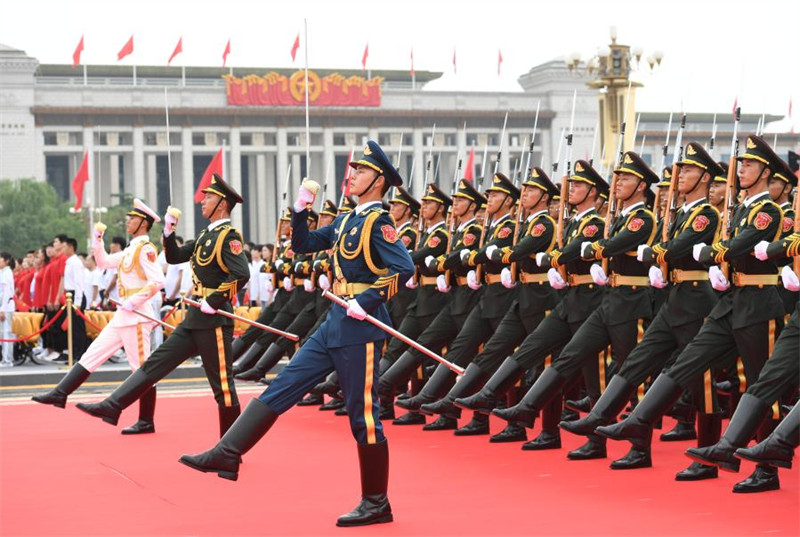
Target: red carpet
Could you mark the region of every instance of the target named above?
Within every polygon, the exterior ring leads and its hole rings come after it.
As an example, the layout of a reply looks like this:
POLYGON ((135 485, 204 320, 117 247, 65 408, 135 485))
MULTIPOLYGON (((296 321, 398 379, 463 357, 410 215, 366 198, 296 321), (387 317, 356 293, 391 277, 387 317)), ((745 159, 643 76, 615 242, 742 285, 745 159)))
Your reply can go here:
MULTIPOLYGON (((565 459, 566 449, 547 452, 522 452, 518 444, 492 445, 486 437, 456 438, 449 432, 422 432, 419 427, 387 427, 392 459, 390 494, 396 520, 393 524, 353 529, 335 528, 335 518, 357 504, 359 489, 356 450, 345 419, 313 408, 295 408, 280 419, 272 431, 246 457, 237 483, 196 472, 176 462, 180 455, 209 449, 217 439, 216 408, 211 396, 160 398, 157 411, 157 434, 123 438, 119 430, 76 410, 72 401, 65 411, 33 404, 0 407, 0 533, 4 536, 87 536, 344 535, 612 535, 616 536, 673 535, 799 535, 797 471, 781 471, 782 490, 752 495, 732 495, 731 485, 747 476, 754 466, 744 462, 741 474, 723 473, 719 479, 696 483, 677 483, 672 476, 691 462, 681 454, 690 443, 654 443, 654 468, 624 472, 608 470, 609 460, 574 462, 565 459)), ((609 455, 616 458, 627 452, 627 445, 610 442, 609 455)), ((136 418, 135 406, 124 414, 120 426, 130 425, 136 418)), ((565 448, 576 448, 581 440, 564 433, 565 448)))

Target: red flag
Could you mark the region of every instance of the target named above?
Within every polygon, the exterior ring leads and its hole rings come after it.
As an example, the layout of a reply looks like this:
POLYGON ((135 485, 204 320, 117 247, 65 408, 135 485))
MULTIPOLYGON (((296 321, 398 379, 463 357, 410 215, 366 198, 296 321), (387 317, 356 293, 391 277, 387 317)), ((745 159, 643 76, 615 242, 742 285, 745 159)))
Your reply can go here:
POLYGON ((202 177, 194 195, 194 200, 197 204, 202 201, 204 197, 202 190, 206 188, 211 184, 212 176, 215 173, 222 177, 223 177, 222 161, 223 157, 223 149, 221 148, 213 158, 206 169, 202 177))
POLYGON ((72 188, 76 198, 76 203, 73 210, 78 210, 82 207, 84 185, 89 179, 89 172, 88 168, 89 160, 88 156, 89 154, 88 149, 84 155, 82 162, 75 177, 72 182, 72 188))
POLYGON ((364 52, 362 58, 362 70, 366 70, 366 64, 369 52, 368 46, 368 42, 365 47, 364 52))
POLYGON ((470 151, 466 165, 463 178, 466 180, 470 181, 474 180, 475 153, 475 149, 473 145, 470 149, 470 151))
POLYGON ((500 49, 498 49, 498 58, 497 73, 499 77, 501 73, 501 65, 503 61, 503 58, 502 53, 500 49))
POLYGON ((79 66, 80 62, 81 53, 83 52, 84 48, 84 36, 82 36, 73 54, 73 67, 79 66))
POLYGON ((413 78, 415 75, 414 63, 414 59, 413 46, 411 49, 410 59, 411 57, 411 68, 410 73, 413 78))
POLYGON ((231 51, 231 43, 230 38, 227 43, 222 56, 223 60, 222 68, 223 67, 224 68, 226 66, 227 58, 231 51))
POLYGON ((180 37, 178 42, 168 61, 168 65, 170 65, 172 60, 179 54, 183 52, 182 47, 182 37, 180 37))
POLYGON ((297 50, 299 49, 300 43, 300 37, 299 33, 298 33, 291 49, 291 57, 293 62, 295 61, 297 50))
POLYGON ((457 73, 456 51, 456 50, 455 46, 454 48, 453 57, 452 61, 453 65, 454 73, 457 73))
POLYGON ((126 43, 118 53, 118 61, 122 60, 125 57, 131 54, 134 48, 133 34, 126 43))

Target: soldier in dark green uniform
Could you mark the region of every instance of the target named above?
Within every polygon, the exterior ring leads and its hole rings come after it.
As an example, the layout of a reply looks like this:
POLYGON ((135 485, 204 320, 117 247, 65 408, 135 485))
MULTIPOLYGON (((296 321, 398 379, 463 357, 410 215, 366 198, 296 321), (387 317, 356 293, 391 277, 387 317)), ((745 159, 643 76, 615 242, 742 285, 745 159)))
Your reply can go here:
MULTIPOLYGON (((788 236, 793 232, 795 213, 789 198, 793 188, 797 186, 797 177, 785 162, 781 161, 781 170, 775 172, 769 183, 770 196, 775 203, 779 205, 783 212, 783 218, 781 224, 781 238, 788 236)), ((777 288, 785 309, 785 320, 788 321, 788 318, 794 310, 799 298, 798 293, 790 291, 780 284, 777 288)), ((789 263, 789 258, 778 262, 779 268, 789 263)))
MULTIPOLYGON (((559 192, 541 168, 534 167, 529 178, 522 185, 519 210, 527 214, 520 231, 521 235, 515 245, 502 247, 492 244, 486 248, 486 255, 491 261, 508 265, 501 272, 502 284, 509 289, 518 286, 517 295, 510 308, 483 349, 466 368, 465 374, 443 398, 436 402, 422 405, 422 411, 455 419, 460 417, 462 410, 454 405, 455 398, 468 396, 477 391, 497 368, 556 305, 558 299, 547 278, 547 271, 536 264, 535 257, 538 252, 549 252, 555 245, 556 222, 548 213, 549 199, 559 192)), ((491 438, 492 442, 505 442, 527 440, 524 426, 512 424, 502 434, 491 438)))
MULTIPOLYGON (((450 297, 445 306, 419 337, 417 341, 429 349, 440 349, 446 346, 457 336, 467 317, 478 302, 480 291, 473 290, 467 284, 467 274, 470 269, 461 263, 460 252, 465 249, 477 250, 481 239, 481 226, 476 220, 475 213, 486 200, 472 185, 469 181, 461 180, 457 190, 453 196, 453 207, 451 217, 456 224, 450 240, 450 249, 438 256, 428 255, 423 261, 429 270, 436 271, 437 291, 450 297)), ((408 380, 422 364, 424 357, 419 351, 408 349, 381 376, 379 387, 382 410, 393 409, 395 390, 408 380)), ((416 416, 416 423, 424 423, 424 417, 416 412, 406 414, 409 420, 416 416)), ((439 425, 429 424, 425 426, 428 430, 439 425)))
POLYGON ((91 404, 78 403, 78 408, 115 426, 122 410, 133 403, 161 379, 190 357, 199 355, 219 408, 219 421, 221 437, 239 415, 240 409, 232 374, 231 343, 233 336, 233 320, 217 314, 217 310, 233 312, 232 301, 241 285, 246 284, 250 276, 241 233, 230 226, 230 213, 237 203, 243 203, 241 196, 218 175, 214 175, 210 185, 204 190, 205 196, 201 203, 203 216, 211 222, 207 228, 202 230, 195 241, 188 241, 182 246, 177 245, 174 232, 178 219, 170 210, 164 218, 165 223, 163 241, 167 262, 171 264, 190 263, 194 285, 191 296, 202 304, 201 308, 190 308, 184 320, 156 351, 108 397, 99 403, 91 404))
MULTIPOLYGON (((604 221, 595 208, 600 195, 608 190, 608 185, 587 161, 579 160, 575 164, 575 170, 569 179, 569 194, 566 203, 576 211, 575 215, 566 222, 563 234, 563 246, 548 253, 539 252, 536 256, 537 265, 548 268, 548 278, 552 287, 563 292, 561 300, 552 312, 542 320, 533 332, 527 336, 515 353, 505 361, 485 384, 479 393, 466 398, 456 398, 455 405, 488 415, 496 406, 499 398, 523 376, 526 370, 537 368, 549 368, 552 360, 582 324, 601 303, 602 291, 593 281, 589 272, 591 263, 580 258, 580 246, 585 240, 596 239, 603 235, 604 221)), ((561 400, 557 404, 549 405, 542 409, 544 414, 543 420, 554 445, 558 442, 557 424, 561 411, 561 400)), ((538 450, 547 438, 542 438, 523 445, 523 449, 538 450)), ((514 420, 524 422, 526 427, 533 428, 533 419, 528 421, 514 420)))
MULTIPOLYGON (((667 290, 667 298, 648 328, 641 342, 633 349, 588 416, 576 421, 561 423, 562 428, 575 434, 592 435, 597 426, 613 423, 639 385, 651 376, 655 377, 697 334, 705 318, 714 306, 717 299, 708 281, 708 274, 704 267, 692 258, 692 247, 699 242, 713 242, 718 233, 720 221, 719 212, 705 200, 710 180, 722 171, 699 143, 691 142, 687 146, 686 157, 679 165, 675 196, 681 195, 685 201, 670 220, 667 241, 660 235, 652 247, 643 245, 638 248, 637 258, 650 265, 650 282, 653 288, 667 290)), ((707 370, 704 381, 693 387, 695 404, 698 411, 698 433, 700 445, 711 445, 718 439, 721 418, 716 408, 710 374, 707 370)), ((651 467, 650 445, 640 445, 626 457, 612 463, 612 469, 625 469, 651 467)), ((696 465, 676 475, 677 480, 693 480, 716 477, 716 469, 696 465)))
MULTIPOLYGON (((757 260, 752 254, 754 246, 762 240, 775 240, 780 234, 782 211, 769 197, 767 187, 770 176, 780 170, 779 159, 761 138, 751 135, 747 139, 745 152, 741 155, 738 176, 740 187, 748 192, 748 197, 733 211, 731 239, 715 242, 710 247, 700 242, 693 247, 693 258, 709 267, 709 278, 713 287, 721 291, 730 287, 730 292, 723 294, 706 319, 697 335, 683 350, 672 365, 657 377, 647 393, 628 418, 614 425, 600 426, 595 431, 607 438, 630 441, 635 449, 649 445, 653 425, 674 402, 683 390, 690 387, 699 375, 728 356, 737 347, 744 361, 746 377, 753 383, 768 358, 783 316, 783 305, 775 288, 779 273, 774 262, 757 260), (730 274, 724 274, 718 264, 729 264, 730 274)), ((763 440, 771 431, 770 425, 766 424, 759 432, 763 440)), ((746 404, 744 398, 738 405, 746 404)))
MULTIPOLYGON (((401 187, 396 187, 394 196, 390 201, 390 214, 394 219, 399 237, 410 253, 412 253, 417 243, 418 231, 413 224, 414 218, 419 218, 420 203, 401 187)), ((387 306, 394 326, 401 326, 403 320, 417 293, 416 289, 411 289, 403 285, 387 306)))

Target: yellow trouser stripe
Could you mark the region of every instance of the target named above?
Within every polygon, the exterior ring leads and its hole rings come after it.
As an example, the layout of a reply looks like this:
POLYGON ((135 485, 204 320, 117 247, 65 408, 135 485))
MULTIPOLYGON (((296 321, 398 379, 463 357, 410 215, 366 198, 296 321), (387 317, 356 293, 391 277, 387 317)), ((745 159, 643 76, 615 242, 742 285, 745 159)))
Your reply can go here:
POLYGON ((364 417, 366 428, 367 444, 376 444, 375 425, 372 406, 373 406, 372 394, 374 365, 374 343, 370 342, 366 344, 365 357, 365 372, 364 395, 364 417))
POLYGON ((142 324, 140 323, 136 325, 137 329, 137 342, 138 350, 139 366, 141 366, 145 360, 144 351, 144 347, 142 329, 142 324))
POLYGON ((599 384, 600 393, 602 394, 605 391, 607 383, 606 382, 606 373, 607 357, 611 355, 611 349, 610 344, 605 350, 600 352, 598 356, 599 384))
POLYGON ((712 388, 712 375, 711 370, 706 370, 703 375, 704 387, 704 406, 705 414, 710 414, 714 413, 713 399, 712 388))
POLYGON ((544 368, 550 367, 552 364, 552 355, 548 355, 545 360, 544 363, 544 368))
POLYGON ((232 403, 230 391, 228 383, 224 343, 222 331, 222 327, 218 327, 215 329, 219 366, 219 371, 220 383, 224 398, 224 403, 226 407, 232 406, 232 403))
MULTIPOLYGON (((776 320, 772 319, 769 323, 769 351, 768 360, 772 357, 773 352, 776 338, 776 320)), ((775 401, 772 406, 772 418, 776 420, 780 419, 780 406, 778 401, 775 401)))
POLYGON ((744 367, 743 362, 741 357, 737 357, 736 361, 736 365, 737 375, 739 382, 739 393, 744 393, 747 388, 747 381, 746 376, 744 372, 744 367))

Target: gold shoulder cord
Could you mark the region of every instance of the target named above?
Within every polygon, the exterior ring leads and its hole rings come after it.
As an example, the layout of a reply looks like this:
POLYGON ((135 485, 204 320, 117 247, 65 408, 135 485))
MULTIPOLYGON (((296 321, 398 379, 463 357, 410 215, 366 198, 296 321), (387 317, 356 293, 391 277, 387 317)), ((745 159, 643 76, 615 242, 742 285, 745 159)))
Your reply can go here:
POLYGON ((148 241, 144 241, 137 246, 135 250, 130 263, 126 266, 123 258, 123 261, 120 265, 120 270, 125 273, 129 273, 135 270, 138 277, 143 280, 146 280, 146 276, 140 264, 139 258, 141 251, 144 246, 148 244, 153 244, 148 241))
MULTIPOLYGON (((770 204, 774 205, 777 209, 779 213, 778 221, 782 223, 784 212, 782 208, 771 200, 766 200, 761 203, 754 204, 747 217, 747 225, 751 224, 761 208, 765 205, 770 204)), ((782 227, 778 224, 775 235, 770 242, 776 241, 779 239, 782 227)))
POLYGON ((374 263, 371 256, 370 247, 370 236, 375 222, 381 214, 377 212, 370 212, 367 216, 361 231, 358 244, 355 250, 347 250, 345 241, 340 239, 338 251, 344 259, 353 260, 363 251, 365 261, 370 271, 375 274, 380 275, 388 273, 388 269, 380 269, 374 263))
MULTIPOLYGON (((334 275, 337 281, 344 279, 341 269, 338 257, 338 249, 335 243, 332 248, 333 257, 334 263, 334 275)), ((342 239, 342 233, 346 224, 350 217, 354 213, 350 212, 343 218, 341 223, 337 231, 337 241, 343 242, 342 239)))
POLYGON ((224 227, 218 236, 213 251, 207 256, 203 258, 202 251, 202 246, 198 240, 194 253, 196 264, 202 267, 208 266, 215 258, 222 269, 227 273, 229 273, 229 271, 222 261, 221 253, 225 238, 230 231, 231 227, 224 227))

